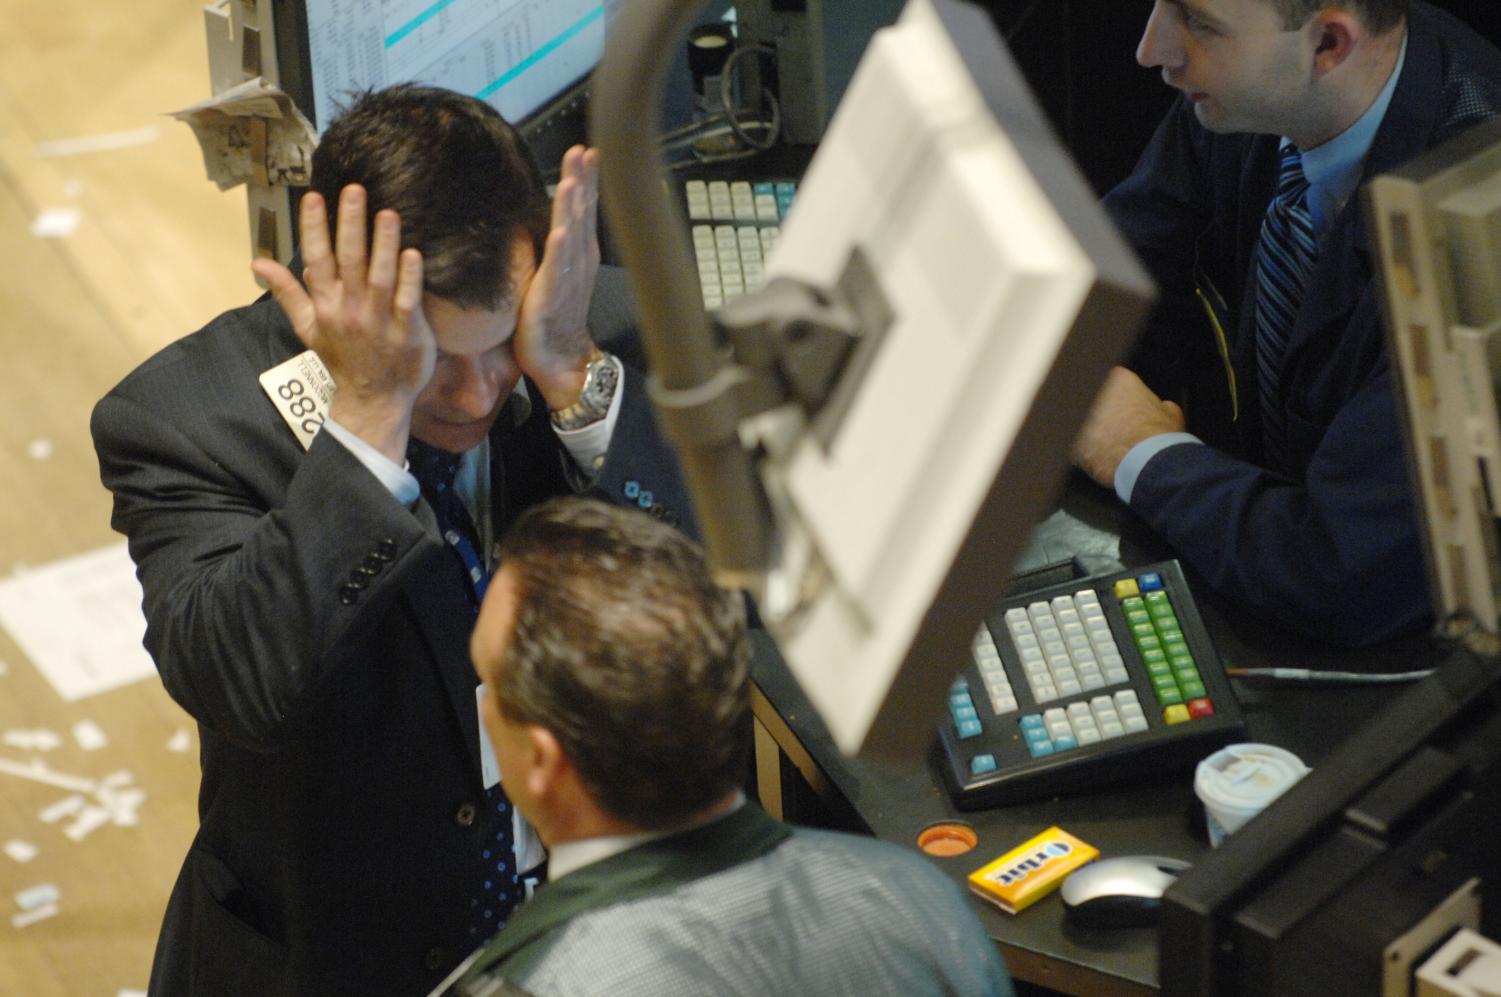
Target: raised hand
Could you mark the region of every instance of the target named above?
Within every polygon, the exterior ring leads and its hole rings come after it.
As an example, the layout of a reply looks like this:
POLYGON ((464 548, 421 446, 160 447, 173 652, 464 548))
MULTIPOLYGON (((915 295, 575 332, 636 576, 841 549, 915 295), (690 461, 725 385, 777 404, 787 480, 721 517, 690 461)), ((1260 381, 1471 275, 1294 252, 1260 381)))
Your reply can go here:
POLYGON ((585 326, 600 259, 597 231, 598 151, 577 145, 566 152, 553 203, 551 226, 540 264, 521 301, 514 350, 518 366, 537 383, 549 407, 557 411, 576 402, 583 386, 585 367, 597 351, 585 326))
POLYGON ((284 266, 272 260, 254 260, 251 270, 265 281, 304 345, 317 352, 336 384, 330 416, 398 464, 403 463, 414 401, 433 374, 436 352, 435 339, 422 310, 422 257, 416 249, 400 250, 400 219, 389 209, 376 213, 371 251, 366 250, 366 191, 353 183, 340 192, 334 246, 330 245, 326 205, 321 195, 311 191, 301 200, 299 221, 306 287, 284 266))

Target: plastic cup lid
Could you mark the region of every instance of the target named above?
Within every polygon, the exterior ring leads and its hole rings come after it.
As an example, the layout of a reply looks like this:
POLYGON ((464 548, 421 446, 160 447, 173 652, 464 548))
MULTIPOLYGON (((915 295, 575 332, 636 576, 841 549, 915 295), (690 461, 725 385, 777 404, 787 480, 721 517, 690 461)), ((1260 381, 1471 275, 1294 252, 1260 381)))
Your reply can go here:
POLYGON ((1263 744, 1237 744, 1228 746, 1201 761, 1196 769, 1195 790, 1202 801, 1217 808, 1231 810, 1258 811, 1284 792, 1310 770, 1298 757, 1279 747, 1263 744))

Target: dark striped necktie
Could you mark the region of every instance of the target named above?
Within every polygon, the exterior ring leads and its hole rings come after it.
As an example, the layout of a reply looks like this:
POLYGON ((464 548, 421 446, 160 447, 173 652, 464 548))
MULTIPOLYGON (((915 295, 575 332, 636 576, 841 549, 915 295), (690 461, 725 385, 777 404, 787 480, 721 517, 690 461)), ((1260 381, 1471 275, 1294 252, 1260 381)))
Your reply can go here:
MULTIPOLYGON (((471 609, 477 611, 485 592, 489 576, 486 563, 480 555, 478 532, 468 511, 453 487, 463 457, 411 438, 408 448, 408 466, 418 481, 422 494, 433 510, 440 532, 463 568, 471 609)), ((475 896, 471 902, 469 937, 477 944, 499 929, 524 896, 516 860, 511 805, 499 783, 485 791, 484 811, 476 815, 489 829, 480 855, 485 868, 475 896)))
POLYGON ((1316 255, 1316 243, 1307 198, 1309 184, 1303 172, 1300 150, 1290 143, 1283 148, 1277 190, 1267 210, 1261 231, 1257 267, 1256 336, 1258 380, 1266 464, 1274 470, 1289 471, 1285 410, 1284 362, 1291 333, 1300 307, 1303 302, 1316 255))

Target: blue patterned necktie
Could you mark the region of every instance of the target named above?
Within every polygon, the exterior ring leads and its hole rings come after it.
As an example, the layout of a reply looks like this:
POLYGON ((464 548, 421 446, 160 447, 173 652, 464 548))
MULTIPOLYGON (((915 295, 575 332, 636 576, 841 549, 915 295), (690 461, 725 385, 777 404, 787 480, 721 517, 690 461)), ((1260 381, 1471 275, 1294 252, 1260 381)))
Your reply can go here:
POLYGON ((1288 444, 1284 414, 1283 366, 1289 339, 1307 288, 1316 255, 1316 243, 1307 198, 1309 184, 1302 170, 1301 152, 1292 143, 1283 147, 1277 190, 1267 210, 1261 232, 1257 265, 1256 348, 1264 448, 1269 468, 1288 471, 1288 444))
MULTIPOLYGON (((488 582, 487 565, 479 553, 478 533, 470 514, 452 486, 463 457, 411 438, 408 447, 408 464, 435 516, 440 531, 463 568, 471 610, 477 612, 488 582)), ((516 865, 511 806, 499 783, 485 791, 485 812, 478 816, 492 827, 481 856, 485 875, 471 904, 469 934, 477 943, 497 931, 524 896, 516 865)))

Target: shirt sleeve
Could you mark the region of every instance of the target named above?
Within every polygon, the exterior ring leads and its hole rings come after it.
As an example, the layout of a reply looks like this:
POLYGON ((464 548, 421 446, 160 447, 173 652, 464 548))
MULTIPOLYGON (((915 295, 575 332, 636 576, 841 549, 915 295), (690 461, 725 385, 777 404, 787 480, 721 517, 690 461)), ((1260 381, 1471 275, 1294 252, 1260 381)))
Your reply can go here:
POLYGON ((384 487, 402 504, 409 506, 416 501, 420 494, 420 487, 415 477, 406 469, 397 465, 369 444, 331 418, 327 418, 322 426, 381 482, 384 487))
POLYGON ((1149 460, 1168 447, 1181 443, 1193 443, 1202 445, 1202 440, 1190 433, 1184 432, 1161 433, 1141 441, 1129 450, 1116 469, 1114 480, 1115 491, 1122 502, 1129 505, 1138 477, 1149 460))

